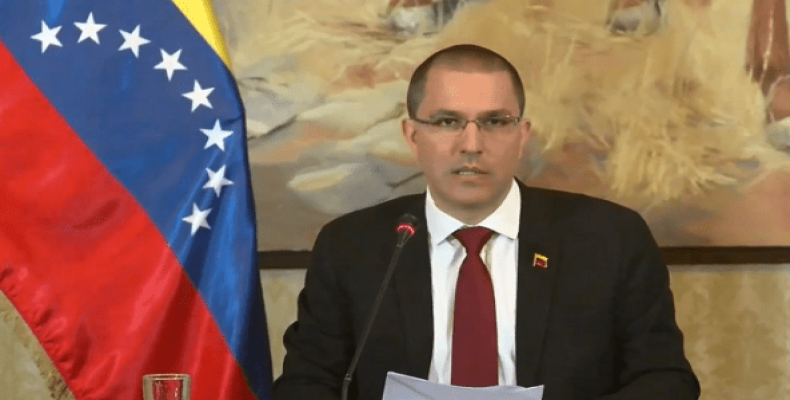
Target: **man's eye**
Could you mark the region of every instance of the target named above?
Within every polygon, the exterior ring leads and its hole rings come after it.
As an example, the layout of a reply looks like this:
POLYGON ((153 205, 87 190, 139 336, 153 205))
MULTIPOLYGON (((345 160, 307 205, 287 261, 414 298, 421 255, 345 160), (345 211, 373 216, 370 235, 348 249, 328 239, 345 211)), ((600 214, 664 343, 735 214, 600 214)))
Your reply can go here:
POLYGON ((487 118, 482 121, 485 126, 492 128, 500 128, 504 127, 510 123, 509 119, 505 117, 490 117, 492 118, 487 118))
POLYGON ((432 124, 438 127, 447 128, 455 128, 461 125, 461 121, 459 119, 450 117, 444 117, 442 118, 438 118, 432 121, 432 124))

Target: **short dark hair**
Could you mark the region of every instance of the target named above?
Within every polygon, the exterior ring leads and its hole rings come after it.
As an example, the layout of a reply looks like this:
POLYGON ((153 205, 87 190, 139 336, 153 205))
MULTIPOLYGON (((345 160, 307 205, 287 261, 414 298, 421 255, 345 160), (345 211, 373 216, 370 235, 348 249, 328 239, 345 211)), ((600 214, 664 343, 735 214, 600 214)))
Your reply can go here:
POLYGON ((487 48, 471 44, 461 44, 442 49, 429 57, 416 68, 411 78, 407 93, 407 110, 409 117, 415 118, 418 109, 425 96, 425 87, 429 71, 436 65, 448 66, 453 69, 494 72, 492 71, 506 71, 510 76, 519 106, 519 117, 523 113, 525 105, 525 94, 522 81, 516 69, 509 61, 499 54, 487 48))

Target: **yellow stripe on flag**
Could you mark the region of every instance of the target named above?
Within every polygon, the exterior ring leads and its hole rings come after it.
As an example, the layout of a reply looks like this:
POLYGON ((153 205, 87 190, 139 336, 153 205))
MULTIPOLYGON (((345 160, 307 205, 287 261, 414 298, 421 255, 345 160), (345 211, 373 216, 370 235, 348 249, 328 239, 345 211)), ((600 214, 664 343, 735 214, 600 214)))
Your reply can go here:
POLYGON ((215 18, 211 4, 211 0, 172 0, 174 4, 178 7, 195 28, 223 61, 230 70, 230 64, 228 54, 222 36, 215 18))

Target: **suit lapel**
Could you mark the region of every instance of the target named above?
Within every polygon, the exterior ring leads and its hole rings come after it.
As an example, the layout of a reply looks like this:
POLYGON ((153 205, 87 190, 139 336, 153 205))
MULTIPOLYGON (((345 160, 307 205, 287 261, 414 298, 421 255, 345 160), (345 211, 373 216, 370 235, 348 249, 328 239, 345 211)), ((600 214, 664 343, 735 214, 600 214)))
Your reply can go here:
POLYGON ((420 225, 415 234, 403 248, 393 279, 396 293, 400 307, 400 317, 403 322, 403 331, 405 335, 410 371, 413 376, 427 379, 432 355, 433 339, 433 317, 431 281, 431 272, 427 229, 425 219, 424 194, 413 206, 409 211, 418 218, 420 225))
POLYGON ((555 281, 560 264, 559 253, 559 237, 553 233, 551 224, 553 208, 548 197, 533 189, 528 188, 519 183, 522 200, 519 234, 517 299, 516 312, 516 365, 517 383, 521 386, 534 386, 542 383, 539 372, 548 317, 551 307, 555 281), (545 256, 547 260, 546 267, 534 266, 535 255, 545 256))

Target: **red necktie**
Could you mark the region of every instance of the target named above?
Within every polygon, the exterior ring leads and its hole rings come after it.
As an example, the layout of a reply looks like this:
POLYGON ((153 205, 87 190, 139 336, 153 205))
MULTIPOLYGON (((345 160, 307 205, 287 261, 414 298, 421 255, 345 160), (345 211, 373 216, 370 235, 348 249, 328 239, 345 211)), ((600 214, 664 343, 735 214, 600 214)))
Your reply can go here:
POLYGON ((456 231, 455 236, 466 249, 467 254, 461 266, 457 283, 455 299, 452 351, 452 384, 457 386, 476 387, 496 386, 498 382, 498 360, 495 303, 492 281, 488 270, 480 257, 480 251, 494 233, 490 230, 482 227, 474 227, 456 231))

